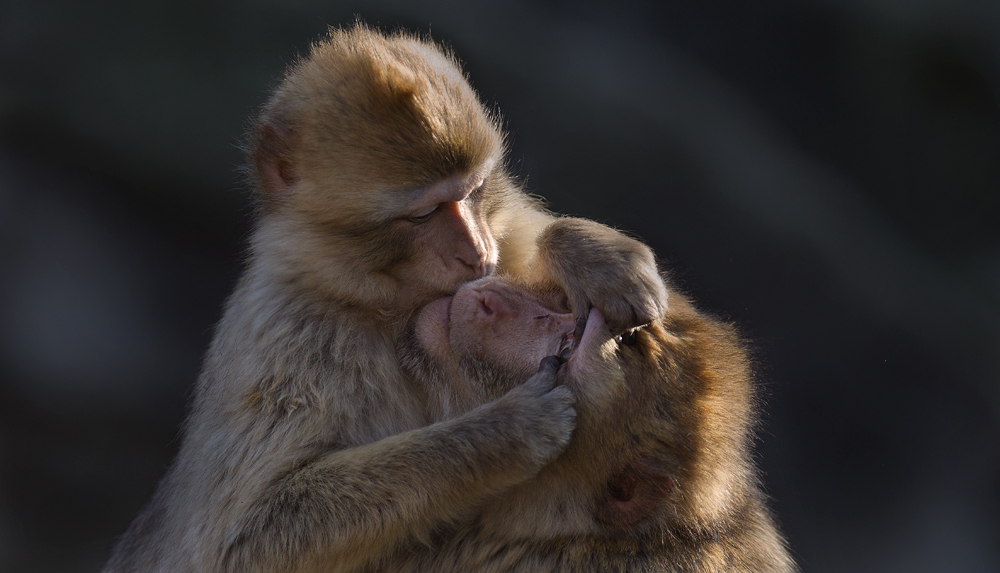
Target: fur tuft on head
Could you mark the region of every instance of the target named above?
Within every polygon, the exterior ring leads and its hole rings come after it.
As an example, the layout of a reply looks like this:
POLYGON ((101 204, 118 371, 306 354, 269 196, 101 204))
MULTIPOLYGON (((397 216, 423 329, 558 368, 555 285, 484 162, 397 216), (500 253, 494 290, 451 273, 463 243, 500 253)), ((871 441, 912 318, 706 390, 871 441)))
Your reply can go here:
POLYGON ((385 35, 361 23, 346 29, 332 28, 326 37, 312 45, 308 56, 295 63, 263 109, 247 137, 253 181, 265 210, 275 195, 261 169, 275 149, 284 151, 279 158, 295 162, 289 167, 295 180, 302 178, 333 183, 337 192, 362 193, 436 181, 453 174, 469 172, 502 152, 503 137, 493 118, 484 110, 464 75, 456 58, 435 44, 403 32, 385 35), (271 140, 275 131, 285 133, 285 142, 278 146, 271 140), (374 163, 381 167, 376 174, 367 168, 374 163))

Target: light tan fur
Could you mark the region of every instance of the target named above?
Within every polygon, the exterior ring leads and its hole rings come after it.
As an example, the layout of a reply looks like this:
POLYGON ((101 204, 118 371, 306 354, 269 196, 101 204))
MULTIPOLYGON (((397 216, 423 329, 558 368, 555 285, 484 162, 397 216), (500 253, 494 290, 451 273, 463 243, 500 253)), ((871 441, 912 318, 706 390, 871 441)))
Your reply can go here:
MULTIPOLYGON (((227 302, 195 390, 179 453, 150 500, 117 544, 104 572, 222 572, 349 571, 379 564, 397 548, 467 515, 485 499, 531 476, 565 447, 575 422, 571 395, 545 375, 477 411, 431 425, 427 391, 402 373, 394 347, 412 312, 428 301, 453 291, 460 283, 498 270, 526 281, 535 267, 535 237, 554 220, 514 184, 503 167, 503 139, 494 117, 481 106, 454 58, 432 43, 406 34, 385 35, 361 25, 332 32, 290 69, 252 126, 248 139, 248 174, 257 195, 257 216, 245 271, 227 302)), ((639 298, 659 295, 634 289, 639 298)), ((627 288, 632 277, 616 277, 627 288)))

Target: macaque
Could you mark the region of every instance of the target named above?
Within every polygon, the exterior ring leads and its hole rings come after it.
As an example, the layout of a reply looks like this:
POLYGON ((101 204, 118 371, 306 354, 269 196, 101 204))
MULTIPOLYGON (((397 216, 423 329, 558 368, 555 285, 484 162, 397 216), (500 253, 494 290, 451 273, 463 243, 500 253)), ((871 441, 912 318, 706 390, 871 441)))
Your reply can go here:
MULTIPOLYGON (((552 292, 530 290, 494 276, 462 285, 454 295, 430 303, 418 315, 400 351, 410 373, 430 386, 452 410, 441 415, 463 414, 519 388, 519 383, 541 360, 544 366, 560 355, 567 358, 556 379, 576 396, 577 424, 567 449, 535 476, 486 501, 474 519, 437 532, 432 543, 403 548, 384 570, 397 572, 464 571, 483 573, 518 572, 790 572, 796 569, 766 507, 750 454, 754 399, 746 353, 732 328, 698 312, 691 303, 672 292, 666 315, 646 325, 624 331, 610 325, 600 308, 590 309, 582 337, 574 339, 576 319, 552 292)), ((617 232, 583 221, 561 231, 559 242, 543 235, 539 242, 546 260, 571 262, 593 242, 608 243, 602 236, 617 232)))
POLYGON ((179 452, 153 496, 116 545, 105 572, 294 572, 349 571, 378 566, 397 548, 470 516, 485 500, 534 475, 565 448, 575 423, 572 392, 555 384, 554 365, 524 375, 525 384, 486 405, 434 422, 442 409, 435 394, 403 372, 395 349, 415 311, 431 300, 450 294, 463 282, 498 273, 525 284, 577 293, 575 324, 582 326, 590 308, 600 308, 613 324, 652 321, 666 310, 666 291, 642 272, 656 274, 649 249, 594 244, 595 268, 608 270, 601 285, 585 283, 539 256, 538 239, 573 222, 552 217, 516 185, 504 167, 504 140, 497 117, 481 105, 454 58, 431 42, 401 33, 389 36, 359 25, 331 32, 288 70, 252 125, 247 140, 248 176, 256 196, 256 215, 244 272, 226 304, 196 385, 179 452), (622 258, 635 263, 623 274, 622 258))

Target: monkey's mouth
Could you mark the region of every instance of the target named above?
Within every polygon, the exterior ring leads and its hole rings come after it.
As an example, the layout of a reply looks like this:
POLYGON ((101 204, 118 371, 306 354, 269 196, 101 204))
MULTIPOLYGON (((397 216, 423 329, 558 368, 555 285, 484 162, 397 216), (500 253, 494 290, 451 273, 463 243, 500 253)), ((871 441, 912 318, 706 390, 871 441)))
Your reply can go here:
POLYGON ((449 340, 451 334, 452 322, 451 318, 452 304, 455 296, 448 296, 444 311, 444 334, 445 340, 449 340))

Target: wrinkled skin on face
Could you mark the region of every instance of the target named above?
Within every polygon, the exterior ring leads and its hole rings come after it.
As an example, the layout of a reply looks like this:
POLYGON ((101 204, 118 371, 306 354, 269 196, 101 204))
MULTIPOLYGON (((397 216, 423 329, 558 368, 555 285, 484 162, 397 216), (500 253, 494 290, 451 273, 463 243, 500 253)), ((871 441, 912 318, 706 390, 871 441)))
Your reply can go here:
MULTIPOLYGON (((409 370, 418 372, 417 377, 430 385, 433 404, 448 404, 434 416, 441 419, 454 416, 500 396, 532 375, 544 357, 559 355, 568 362, 560 370, 560 381, 573 389, 585 378, 600 377, 599 372, 614 352, 615 340, 600 310, 590 309, 586 329, 579 341, 573 339, 578 323, 561 293, 532 291, 496 277, 488 277, 461 285, 454 296, 437 299, 423 309, 415 320, 410 350, 404 354, 420 356, 419 361, 410 361, 409 370)), ((600 392, 596 387, 588 392, 600 392)))
POLYGON ((555 292, 532 292, 495 277, 487 277, 461 286, 453 296, 440 298, 425 306, 415 321, 409 349, 404 355, 420 357, 407 365, 425 383, 430 382, 433 403, 443 408, 435 417, 439 419, 454 416, 503 394, 532 375, 543 358, 568 352, 572 345, 576 322, 572 313, 565 306, 565 297, 555 292))

